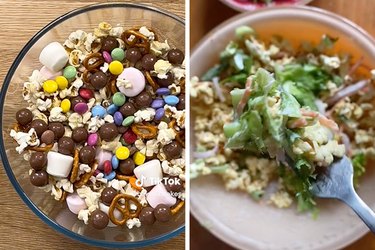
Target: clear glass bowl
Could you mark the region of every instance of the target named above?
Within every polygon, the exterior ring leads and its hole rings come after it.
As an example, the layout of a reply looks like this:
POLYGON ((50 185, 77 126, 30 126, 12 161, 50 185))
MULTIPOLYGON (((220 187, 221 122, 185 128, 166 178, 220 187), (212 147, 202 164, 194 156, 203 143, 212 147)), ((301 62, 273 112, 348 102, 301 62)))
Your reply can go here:
POLYGON ((118 24, 126 28, 143 25, 152 27, 162 41, 167 40, 171 46, 185 50, 185 29, 184 20, 168 12, 148 6, 125 3, 106 3, 108 4, 93 5, 72 11, 58 18, 39 31, 24 47, 14 61, 6 77, 0 93, 0 105, 2 112, 0 123, 0 128, 3 132, 0 138, 0 152, 4 167, 11 182, 19 195, 29 208, 46 223, 57 231, 82 242, 102 247, 129 248, 142 247, 161 242, 177 235, 184 231, 185 211, 181 211, 177 214, 167 223, 156 223, 151 226, 144 226, 130 230, 125 227, 106 228, 105 230, 96 230, 77 219, 77 216, 69 211, 65 203, 56 202, 51 195, 31 185, 28 177, 29 164, 15 150, 16 145, 9 134, 15 122, 15 112, 19 109, 27 106, 26 102, 22 101, 22 90, 23 84, 31 74, 33 70, 42 68, 38 58, 41 51, 48 43, 55 41, 63 43, 72 31, 79 29, 86 31, 92 31, 100 22, 105 21, 115 26, 118 24))

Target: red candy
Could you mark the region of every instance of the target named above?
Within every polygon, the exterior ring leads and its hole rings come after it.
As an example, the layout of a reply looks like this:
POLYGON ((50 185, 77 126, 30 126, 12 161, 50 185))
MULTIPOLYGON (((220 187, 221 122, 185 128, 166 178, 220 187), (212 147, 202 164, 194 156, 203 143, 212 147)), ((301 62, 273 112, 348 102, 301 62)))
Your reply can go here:
POLYGON ((79 91, 79 95, 83 98, 87 100, 88 100, 94 97, 94 94, 92 90, 84 88, 80 88, 79 91))
POLYGON ((104 167, 104 172, 107 176, 110 172, 111 174, 112 168, 112 166, 110 161, 108 160, 106 160, 103 165, 104 167))
POLYGON ((126 144, 133 144, 137 139, 137 135, 130 129, 129 129, 122 135, 124 136, 122 136, 126 144))
POLYGON ((95 175, 95 177, 100 173, 101 173, 99 169, 96 169, 93 174, 94 177, 95 175))

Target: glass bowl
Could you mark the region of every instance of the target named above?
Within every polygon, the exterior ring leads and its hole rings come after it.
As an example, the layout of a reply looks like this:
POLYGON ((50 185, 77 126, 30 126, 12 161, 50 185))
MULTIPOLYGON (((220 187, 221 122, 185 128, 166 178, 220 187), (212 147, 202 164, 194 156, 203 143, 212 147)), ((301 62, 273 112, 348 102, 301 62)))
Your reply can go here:
POLYGON ((41 51, 48 43, 55 41, 62 43, 66 40, 70 33, 79 29, 92 31, 100 22, 105 21, 115 26, 118 24, 126 28, 145 25, 153 28, 163 42, 166 38, 170 45, 185 51, 185 29, 184 20, 168 12, 152 7, 141 5, 125 3, 109 3, 89 6, 72 11, 58 18, 39 31, 24 47, 14 61, 6 77, 0 93, 0 106, 2 111, 0 127, 3 132, 0 138, 0 152, 4 167, 11 182, 19 195, 30 209, 47 224, 59 232, 72 238, 95 246, 117 248, 129 248, 142 247, 168 240, 184 231, 185 214, 184 209, 175 215, 172 220, 166 223, 156 223, 151 226, 143 226, 130 230, 126 228, 118 227, 112 228, 108 227, 103 230, 97 230, 77 219, 77 215, 70 212, 65 203, 56 202, 51 195, 31 185, 28 176, 29 164, 15 150, 15 144, 9 134, 15 122, 15 112, 19 109, 27 106, 27 103, 22 101, 22 90, 23 84, 31 74, 33 70, 42 68, 38 58, 41 51))
POLYGON ((313 0, 274 0, 269 4, 262 3, 260 0, 258 0, 258 3, 254 2, 251 2, 251 0, 221 0, 221 3, 222 2, 233 9, 242 12, 249 11, 253 11, 259 9, 273 6, 277 6, 298 5, 305 5, 312 1, 313 0))
MULTIPOLYGON (((191 209, 193 216, 215 236, 238 249, 248 249, 289 250, 293 249, 306 250, 313 250, 340 249, 361 237, 368 231, 367 227, 349 207, 336 200, 317 200, 320 212, 318 217, 315 221, 310 214, 299 214, 294 206, 288 209, 279 209, 268 205, 255 202, 247 193, 243 192, 226 191, 223 182, 219 176, 209 176, 192 180, 190 185, 191 209)), ((218 61, 219 54, 233 37, 235 29, 242 25, 251 25, 262 40, 268 40, 275 34, 281 35, 290 41, 295 46, 303 41, 319 42, 323 33, 339 38, 335 47, 337 51, 347 52, 353 55, 353 63, 363 56, 363 64, 369 69, 375 68, 375 41, 362 29, 352 22, 333 13, 316 8, 303 6, 299 7, 288 7, 268 8, 249 13, 244 13, 228 20, 207 34, 193 50, 190 59, 190 76, 201 76, 218 61)), ((358 192, 365 202, 374 209, 375 205, 374 187, 375 175, 372 161, 367 169, 366 174, 360 178, 360 185, 358 192)), ((190 117, 193 125, 194 117, 190 117)), ((190 130, 192 138, 194 132, 190 130)))

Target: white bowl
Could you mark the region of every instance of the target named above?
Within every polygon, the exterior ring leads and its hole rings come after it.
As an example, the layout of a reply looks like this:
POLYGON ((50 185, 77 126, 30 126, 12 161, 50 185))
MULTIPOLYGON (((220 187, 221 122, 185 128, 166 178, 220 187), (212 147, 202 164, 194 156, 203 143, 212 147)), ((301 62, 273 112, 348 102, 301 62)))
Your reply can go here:
MULTIPOLYGON (((197 220, 218 238, 239 249, 268 249, 287 250, 291 249, 308 250, 339 249, 349 244, 364 235, 368 230, 364 224, 349 207, 335 200, 318 200, 319 216, 315 221, 309 214, 298 214, 295 207, 287 209, 280 209, 253 201, 248 194, 241 192, 226 191, 220 176, 207 176, 191 181, 191 212, 197 220)), ((285 7, 283 8, 269 8, 250 13, 244 13, 233 18, 220 25, 211 32, 196 46, 191 56, 191 76, 200 76, 217 62, 219 53, 234 36, 235 28, 242 25, 250 25, 255 29, 262 39, 267 39, 273 34, 280 34, 288 39, 295 45, 304 40, 318 42, 323 34, 340 37, 335 50, 353 53, 353 60, 357 60, 360 56, 364 56, 364 64, 370 68, 375 68, 375 41, 364 31, 353 23, 341 17, 326 11, 310 7, 285 7)), ((375 173, 368 168, 366 175, 360 179, 361 185, 358 192, 365 202, 375 209, 375 197, 374 193, 375 173)), ((192 145, 194 135, 191 129, 192 145)))

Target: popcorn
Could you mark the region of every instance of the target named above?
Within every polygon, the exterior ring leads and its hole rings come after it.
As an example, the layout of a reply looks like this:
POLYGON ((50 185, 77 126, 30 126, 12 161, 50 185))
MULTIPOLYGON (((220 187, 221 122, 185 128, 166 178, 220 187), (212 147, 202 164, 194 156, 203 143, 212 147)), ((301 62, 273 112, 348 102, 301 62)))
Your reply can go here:
POLYGON ((149 30, 144 26, 142 26, 139 30, 140 33, 147 37, 149 41, 153 41, 155 38, 155 34, 149 30))
POLYGON ((135 141, 135 146, 140 152, 148 157, 150 157, 157 153, 158 153, 159 149, 157 140, 154 139, 150 140, 147 141, 146 144, 140 139, 139 139, 135 141))
POLYGON ((101 126, 105 124, 105 121, 97 116, 96 116, 94 117, 93 117, 89 120, 87 125, 88 127, 88 132, 90 133, 94 133, 98 131, 101 126))
POLYGON ((156 73, 158 78, 161 79, 166 79, 167 77, 167 73, 173 68, 171 63, 170 63, 167 61, 160 59, 154 64, 154 71, 151 72, 156 73))
POLYGON ((36 105, 39 110, 42 111, 46 111, 52 106, 52 102, 51 99, 46 99, 45 101, 41 99, 37 99, 36 105))
POLYGON ((72 66, 77 67, 79 67, 80 66, 82 61, 84 60, 85 56, 81 50, 76 49, 72 51, 71 51, 69 55, 69 62, 72 66))
POLYGON ((113 188, 121 193, 125 193, 124 187, 127 185, 127 182, 123 180, 114 179, 108 182, 108 187, 113 187, 113 188))
POLYGON ((124 32, 124 28, 122 27, 114 27, 109 31, 109 35, 112 36, 120 38, 123 32, 124 32))
POLYGON ((31 128, 28 133, 20 132, 16 132, 16 131, 12 129, 10 133, 10 135, 19 145, 20 146, 16 147, 16 151, 20 154, 23 152, 26 147, 31 146, 38 146, 40 142, 34 128, 31 128))
POLYGON ((84 199, 89 211, 91 212, 99 208, 99 204, 100 193, 92 191, 92 190, 90 187, 84 186, 80 188, 76 189, 78 196, 84 199))
POLYGON ((73 193, 74 192, 73 185, 68 179, 62 179, 58 181, 57 180, 56 186, 57 188, 62 189, 69 193, 73 193))
POLYGON ((183 173, 184 173, 183 169, 180 166, 171 164, 171 163, 165 160, 164 162, 163 160, 161 165, 164 173, 169 175, 172 176, 178 176, 183 173))
POLYGON ((77 30, 77 31, 71 33, 68 38, 64 43, 63 46, 67 47, 71 49, 80 49, 80 46, 83 45, 84 42, 86 38, 87 34, 87 33, 81 30, 77 30))
POLYGON ((83 127, 83 120, 82 116, 77 113, 72 113, 69 117, 69 125, 73 130, 78 127, 83 127))
POLYGON ((141 225, 141 223, 139 219, 137 218, 131 218, 133 219, 128 219, 126 222, 126 226, 130 229, 132 229, 134 227, 140 227, 141 225))
POLYGON ((181 128, 185 128, 185 110, 177 110, 177 108, 172 106, 166 105, 164 107, 166 116, 169 118, 171 117, 176 119, 176 121, 177 125, 181 128))
POLYGON ((155 113, 155 109, 151 108, 145 108, 147 109, 139 110, 134 114, 135 119, 134 120, 135 123, 138 123, 144 121, 150 121, 154 119, 155 113))
POLYGON ((171 94, 175 95, 180 94, 181 90, 181 87, 176 85, 175 83, 172 84, 168 86, 169 90, 170 88, 171 94))
POLYGON ((105 22, 101 22, 98 26, 98 28, 95 28, 94 31, 94 35, 97 37, 104 37, 108 36, 110 31, 112 28, 112 27, 109 23, 105 22))
POLYGON ((185 69, 184 69, 180 67, 173 67, 171 70, 175 78, 179 81, 183 78, 185 78, 185 69))
POLYGON ((110 151, 114 153, 115 153, 118 148, 122 146, 121 142, 119 141, 121 136, 120 134, 119 136, 118 136, 113 140, 109 142, 103 140, 101 143, 102 143, 101 148, 105 150, 110 151))
POLYGON ((147 206, 148 203, 146 197, 147 191, 146 189, 142 189, 139 193, 137 199, 138 197, 138 200, 142 206, 147 206))
POLYGON ((160 56, 164 54, 169 50, 170 50, 170 47, 166 39, 164 43, 157 41, 152 41, 150 45, 150 49, 152 53, 156 56, 160 56))
POLYGON ((108 181, 105 177, 104 179, 104 174, 102 173, 97 174, 99 175, 93 176, 90 177, 90 181, 94 184, 96 184, 98 182, 102 183, 107 184, 108 181))

